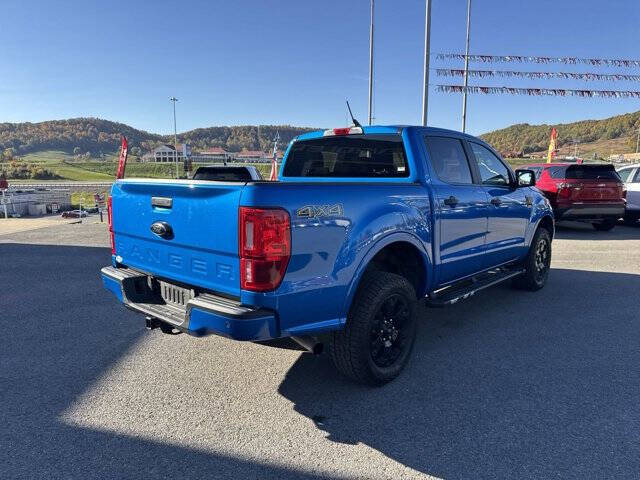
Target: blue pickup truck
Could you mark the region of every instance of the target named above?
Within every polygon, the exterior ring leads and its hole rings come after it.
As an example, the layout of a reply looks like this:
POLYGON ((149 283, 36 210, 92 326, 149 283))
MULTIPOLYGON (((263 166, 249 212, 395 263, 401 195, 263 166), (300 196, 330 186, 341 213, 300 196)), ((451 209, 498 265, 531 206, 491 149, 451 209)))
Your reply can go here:
POLYGON ((396 377, 407 363, 417 334, 416 302, 423 300, 432 306, 450 305, 483 289, 508 280, 516 287, 532 290, 543 288, 549 272, 554 224, 553 213, 547 200, 536 188, 532 170, 512 170, 489 145, 471 136, 443 129, 406 126, 358 126, 306 133, 293 140, 287 147, 278 182, 240 179, 235 181, 127 179, 114 182, 109 199, 109 220, 113 261, 101 271, 103 283, 125 306, 144 315, 149 328, 159 327, 166 333, 186 332, 195 336, 214 334, 240 340, 257 341, 288 337, 315 354, 326 347, 337 369, 355 381, 378 386, 396 377))

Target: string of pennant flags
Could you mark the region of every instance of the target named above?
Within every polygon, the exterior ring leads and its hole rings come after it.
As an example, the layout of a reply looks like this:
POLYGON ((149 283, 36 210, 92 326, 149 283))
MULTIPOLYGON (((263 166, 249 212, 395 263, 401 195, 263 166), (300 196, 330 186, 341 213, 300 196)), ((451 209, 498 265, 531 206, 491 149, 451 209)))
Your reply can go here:
POLYGON ((640 98, 640 91, 612 90, 594 90, 572 89, 542 88, 529 88, 498 86, 476 86, 450 85, 436 85, 436 91, 446 93, 462 93, 466 91, 467 93, 524 95, 537 96, 573 96, 587 98, 597 97, 606 98, 640 98))
POLYGON ((435 59, 442 60, 465 60, 467 57, 471 62, 492 63, 528 63, 545 64, 558 63, 571 65, 584 64, 599 66, 626 67, 640 67, 640 60, 632 59, 615 59, 593 58, 567 57, 531 56, 511 55, 468 55, 457 53, 437 53, 435 59))
MULTIPOLYGON (((640 81, 640 75, 620 74, 604 74, 589 72, 537 72, 523 71, 501 70, 468 70, 467 72, 469 77, 482 78, 492 77, 509 78, 549 79, 555 78, 579 80, 604 81, 640 81)), ((451 69, 437 68, 436 72, 438 76, 449 77, 463 77, 466 71, 462 69, 451 69)))

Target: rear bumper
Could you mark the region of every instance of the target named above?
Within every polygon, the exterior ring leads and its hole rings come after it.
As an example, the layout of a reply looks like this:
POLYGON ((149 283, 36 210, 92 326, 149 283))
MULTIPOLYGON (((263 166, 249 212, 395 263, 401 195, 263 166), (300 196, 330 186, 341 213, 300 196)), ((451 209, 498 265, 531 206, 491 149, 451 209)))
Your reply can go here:
POLYGON ((198 294, 187 302, 186 308, 180 308, 161 302, 151 291, 148 286, 149 275, 130 269, 108 266, 100 270, 104 287, 111 292, 128 308, 169 324, 182 331, 195 336, 214 334, 238 340, 266 340, 280 337, 275 311, 260 308, 243 306, 237 301, 207 293, 198 294))
POLYGON ((590 203, 574 203, 566 206, 560 205, 554 209, 556 220, 575 220, 586 221, 613 220, 624 216, 625 208, 625 203, 600 203, 596 204, 590 203))

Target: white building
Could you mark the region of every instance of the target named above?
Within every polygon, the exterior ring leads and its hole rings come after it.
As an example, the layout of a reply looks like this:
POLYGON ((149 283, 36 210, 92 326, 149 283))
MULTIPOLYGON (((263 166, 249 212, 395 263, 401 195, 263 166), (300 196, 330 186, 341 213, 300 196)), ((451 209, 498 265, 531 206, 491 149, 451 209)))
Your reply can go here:
POLYGON ((233 159, 233 155, 232 154, 219 147, 215 147, 199 152, 194 152, 191 157, 194 163, 225 163, 233 159))
MULTIPOLYGON (((172 145, 164 144, 154 149, 150 154, 146 154, 143 158, 144 161, 148 161, 160 163, 171 162, 176 162, 176 156, 175 147, 172 145)), ((177 160, 182 162, 183 158, 183 150, 181 145, 178 145, 178 149, 177 160)))

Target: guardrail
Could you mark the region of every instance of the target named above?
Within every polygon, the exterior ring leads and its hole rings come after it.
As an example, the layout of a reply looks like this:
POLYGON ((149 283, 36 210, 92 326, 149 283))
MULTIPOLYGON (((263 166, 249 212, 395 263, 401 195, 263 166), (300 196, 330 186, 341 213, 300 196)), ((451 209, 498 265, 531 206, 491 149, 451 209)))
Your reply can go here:
POLYGON ((68 189, 97 188, 109 188, 114 182, 52 182, 54 181, 45 183, 41 182, 10 184, 8 191, 26 189, 37 189, 41 188, 48 189, 63 189, 70 188, 68 189))

